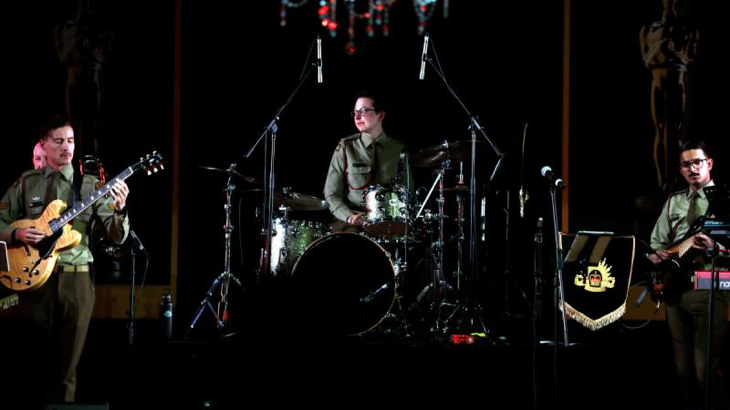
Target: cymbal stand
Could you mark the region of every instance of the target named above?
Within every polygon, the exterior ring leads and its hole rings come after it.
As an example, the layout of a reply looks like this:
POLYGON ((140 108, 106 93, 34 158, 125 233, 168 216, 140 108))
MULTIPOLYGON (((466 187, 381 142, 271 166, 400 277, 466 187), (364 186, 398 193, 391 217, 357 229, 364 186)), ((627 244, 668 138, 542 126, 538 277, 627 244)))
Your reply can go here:
MULTIPOLYGON (((465 237, 463 226, 465 221, 464 214, 464 202, 461 192, 456 192, 457 210, 457 217, 456 219, 458 230, 455 236, 457 243, 457 265, 456 272, 454 272, 454 276, 456 279, 456 288, 458 292, 462 292, 462 279, 464 275, 462 268, 463 248, 463 244, 465 237)), ((460 162, 460 171, 457 186, 464 186, 463 162, 460 162)))
POLYGON ((229 168, 229 177, 225 191, 226 201, 224 208, 226 217, 224 228, 224 241, 225 245, 224 254, 224 270, 219 276, 214 279, 205 296, 201 302, 187 331, 187 336, 193 330, 203 311, 207 307, 211 310, 215 317, 218 330, 221 329, 228 323, 228 290, 231 279, 240 287, 242 287, 242 281, 231 273, 231 243, 232 233, 234 229, 231 216, 232 210, 232 193, 236 187, 233 181, 233 173, 236 167, 236 163, 232 163, 229 168), (220 284, 220 297, 216 310, 214 309, 210 301, 214 291, 220 284))
MULTIPOLYGON (((438 231, 436 241, 432 243, 431 256, 434 263, 432 288, 434 305, 436 311, 435 318, 431 331, 435 333, 440 333, 443 329, 441 322, 442 314, 442 303, 444 299, 443 295, 445 291, 446 284, 444 279, 443 268, 444 228, 444 177, 446 170, 450 169, 450 160, 446 160, 436 172, 437 176, 415 219, 418 218, 437 185, 438 185, 439 196, 436 200, 438 205, 438 214, 432 218, 438 220, 438 231)), ((449 144, 445 141, 444 144, 449 144)))

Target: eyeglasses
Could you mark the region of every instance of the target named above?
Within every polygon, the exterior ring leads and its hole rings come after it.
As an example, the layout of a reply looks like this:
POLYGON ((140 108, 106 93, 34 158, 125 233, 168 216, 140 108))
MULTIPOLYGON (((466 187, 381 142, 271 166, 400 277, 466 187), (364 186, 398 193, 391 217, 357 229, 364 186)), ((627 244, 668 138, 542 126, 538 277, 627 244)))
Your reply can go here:
POLYGON ((372 111, 376 111, 376 109, 372 108, 368 108, 362 107, 364 108, 359 108, 361 109, 351 111, 350 114, 353 118, 357 116, 361 116, 361 117, 372 111))
POLYGON ((704 162, 708 161, 708 158, 698 158, 692 160, 686 161, 682 161, 679 165, 683 168, 688 169, 694 166, 695 167, 700 168, 702 167, 704 162))

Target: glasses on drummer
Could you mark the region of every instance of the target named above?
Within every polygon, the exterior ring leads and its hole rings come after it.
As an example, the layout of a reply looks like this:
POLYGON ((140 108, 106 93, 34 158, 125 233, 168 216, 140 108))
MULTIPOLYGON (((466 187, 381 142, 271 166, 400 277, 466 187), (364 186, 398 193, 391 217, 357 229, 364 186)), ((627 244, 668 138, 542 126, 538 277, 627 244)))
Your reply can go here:
POLYGON ((698 158, 692 160, 686 161, 682 161, 679 165, 683 168, 688 169, 694 166, 695 167, 700 168, 702 167, 704 162, 708 160, 708 158, 698 158))
POLYGON ((372 111, 376 111, 376 109, 363 107, 364 108, 359 108, 361 109, 351 111, 350 114, 353 118, 357 116, 363 116, 372 111))

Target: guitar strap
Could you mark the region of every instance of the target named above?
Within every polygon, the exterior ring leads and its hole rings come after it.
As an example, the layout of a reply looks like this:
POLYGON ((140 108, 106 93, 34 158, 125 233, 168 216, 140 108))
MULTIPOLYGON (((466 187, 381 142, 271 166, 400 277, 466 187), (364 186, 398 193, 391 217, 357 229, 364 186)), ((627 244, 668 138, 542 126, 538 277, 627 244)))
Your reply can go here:
MULTIPOLYGON (((81 189, 82 183, 83 185, 84 174, 80 173, 78 174, 74 174, 73 186, 72 195, 72 203, 75 204, 82 201, 81 189)), ((95 273, 94 264, 93 262, 89 264, 90 269, 89 276, 90 274, 91 283, 95 285, 95 273)), ((81 233, 90 235, 91 229, 94 223, 90 222, 87 226, 87 232, 83 232, 82 233, 80 229, 76 229, 81 233)), ((79 218, 72 220, 72 226, 78 219, 79 218)))
POLYGON ((81 195, 81 188, 84 176, 81 174, 79 175, 74 175, 73 186, 72 199, 72 203, 75 204, 81 201, 82 200, 81 195))

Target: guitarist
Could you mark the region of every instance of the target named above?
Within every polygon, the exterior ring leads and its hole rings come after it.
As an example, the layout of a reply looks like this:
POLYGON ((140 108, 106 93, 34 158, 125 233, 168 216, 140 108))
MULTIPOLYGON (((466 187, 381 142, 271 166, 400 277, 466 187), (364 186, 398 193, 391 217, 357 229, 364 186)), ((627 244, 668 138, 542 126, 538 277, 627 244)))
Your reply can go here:
MULTIPOLYGON (((681 276, 680 272, 675 272, 671 284, 678 288, 668 300, 666 312, 669 329, 672 337, 676 368, 680 383, 681 392, 687 407, 703 407, 707 353, 708 291, 694 291, 689 281, 678 280, 675 276, 681 276)), ((705 214, 709 204, 703 188, 714 185, 711 176, 714 161, 709 155, 703 142, 699 140, 688 140, 680 147, 679 170, 689 185, 687 189, 671 194, 665 204, 652 232, 651 245, 657 252, 649 257, 657 265, 664 259, 677 258, 677 253, 671 245, 684 237, 696 219, 705 214)), ((713 408, 720 403, 725 393, 724 382, 720 368, 721 350, 724 345, 727 324, 728 292, 716 292, 713 332, 712 375, 713 408)), ((702 232, 684 239, 699 256, 693 267, 682 267, 682 270, 709 269, 702 251, 713 247, 713 240, 702 232)))
MULTIPOLYGON (((19 315, 30 331, 41 336, 46 352, 57 352, 57 357, 43 357, 51 363, 40 363, 45 368, 34 374, 48 374, 50 369, 54 370, 47 391, 43 391, 46 401, 53 402, 74 402, 76 386, 76 370, 84 345, 94 303, 94 289, 90 271, 93 258, 89 248, 89 229, 93 219, 104 225, 106 234, 111 241, 120 244, 125 240, 129 230, 129 222, 125 205, 129 190, 124 181, 119 181, 111 191, 111 196, 98 200, 73 220, 73 229, 82 233, 82 240, 77 246, 60 253, 52 274, 46 283, 35 291, 20 293, 19 315)), ((35 245, 45 237, 44 232, 33 228, 13 229, 9 224, 20 219, 35 219, 42 213, 46 205, 57 198, 69 204, 80 201, 95 191, 98 179, 89 175, 74 175, 72 160, 75 146, 74 131, 66 119, 59 117, 53 117, 42 121, 39 130, 40 143, 46 155, 46 168, 24 172, 5 194, 0 203, 0 239, 13 244, 35 245)), ((42 343, 32 336, 24 336, 34 339, 32 343, 42 343)))

